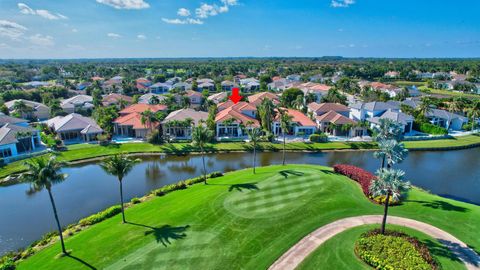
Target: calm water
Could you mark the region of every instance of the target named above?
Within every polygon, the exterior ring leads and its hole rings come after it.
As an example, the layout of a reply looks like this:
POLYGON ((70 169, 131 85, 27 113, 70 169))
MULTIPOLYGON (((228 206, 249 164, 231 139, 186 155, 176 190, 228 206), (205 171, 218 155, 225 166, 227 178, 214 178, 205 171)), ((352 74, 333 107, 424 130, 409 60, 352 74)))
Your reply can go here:
MULTIPOLYGON (((480 148, 466 150, 443 152, 412 152, 404 163, 398 166, 407 172, 407 178, 414 184, 437 194, 474 203, 480 204, 480 148)), ((26 183, 7 187, 0 187, 0 253, 26 246, 48 231, 56 230, 47 191, 32 194, 28 194, 29 187, 26 183)), ((105 174, 100 167, 94 164, 89 164, 63 169, 69 176, 66 181, 52 188, 62 224, 66 225, 118 203, 118 183, 116 179, 105 174)), ((167 156, 145 158, 124 180, 124 194, 127 199, 143 196, 151 190, 167 184, 199 175, 201 171, 201 156, 183 156, 185 157, 167 156)), ((287 162, 300 164, 305 163, 331 166, 338 163, 344 163, 356 165, 371 171, 377 170, 380 162, 372 157, 372 152, 333 152, 329 153, 287 153, 287 162)), ((207 159, 208 171, 229 171, 251 166, 251 153, 232 153, 209 155, 207 159)), ((281 163, 281 153, 259 153, 257 162, 263 166, 281 163)))

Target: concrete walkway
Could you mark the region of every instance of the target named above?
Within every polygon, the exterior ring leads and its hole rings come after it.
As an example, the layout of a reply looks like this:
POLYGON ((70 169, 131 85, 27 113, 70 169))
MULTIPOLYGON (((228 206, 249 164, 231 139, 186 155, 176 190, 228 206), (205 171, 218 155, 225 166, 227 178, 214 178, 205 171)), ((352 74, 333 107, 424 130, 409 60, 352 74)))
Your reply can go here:
MULTIPOLYGON (((382 220, 382 215, 371 215, 369 216, 361 216, 342 219, 326 225, 316 230, 305 237, 291 248, 276 261, 269 269, 272 270, 293 270, 309 255, 327 240, 344 231, 354 227, 370 224, 380 224, 382 220)), ((436 239, 452 251, 460 260, 464 262, 467 269, 480 269, 480 256, 473 250, 464 243, 450 234, 431 225, 425 223, 410 219, 392 216, 388 216, 387 224, 393 224, 411 228, 424 233, 436 239)))

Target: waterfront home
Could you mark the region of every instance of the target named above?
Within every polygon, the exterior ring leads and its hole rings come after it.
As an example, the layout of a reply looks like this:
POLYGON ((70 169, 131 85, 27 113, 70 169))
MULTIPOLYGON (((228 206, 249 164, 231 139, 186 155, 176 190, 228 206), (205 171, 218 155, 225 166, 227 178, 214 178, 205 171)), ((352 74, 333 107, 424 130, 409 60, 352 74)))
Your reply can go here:
POLYGON ((21 99, 18 99, 6 102, 5 101, 5 105, 8 109, 11 115, 16 113, 16 108, 15 103, 19 102, 24 104, 29 108, 27 113, 27 111, 22 112, 20 116, 22 118, 33 119, 44 120, 49 118, 50 116, 50 108, 47 106, 41 103, 28 100, 21 99))
POLYGON ((375 102, 361 103, 363 102, 356 103, 349 105, 350 109, 350 118, 359 121, 363 121, 369 118, 373 117, 380 116, 388 110, 395 111, 400 111, 399 105, 390 103, 374 101, 375 102))
POLYGON ((307 105, 308 111, 308 112, 312 113, 314 117, 320 116, 331 111, 333 111, 348 118, 349 117, 350 109, 346 106, 342 104, 334 103, 321 103, 313 102, 307 105))
POLYGON ((158 94, 162 94, 167 93, 174 87, 170 84, 164 83, 159 83, 161 82, 157 83, 156 83, 148 87, 150 93, 158 94))
POLYGON ((14 117, 6 115, 0 113, 0 127, 5 126, 3 125, 9 124, 14 125, 27 127, 28 125, 28 120, 14 117))
POLYGON ((221 85, 222 91, 228 92, 229 91, 233 91, 231 90, 235 87, 238 87, 235 83, 227 80, 223 81, 222 80, 221 85))
POLYGON ((33 151, 40 145, 40 135, 39 131, 24 124, 27 121, 22 119, 8 118, 3 117, 5 116, 0 116, 0 138, 0 158, 8 160, 22 154, 33 151))
POLYGON ((283 78, 279 78, 279 79, 274 80, 270 83, 267 86, 267 87, 270 91, 274 91, 281 92, 291 87, 292 86, 291 82, 283 78))
POLYGON ((372 125, 370 125, 372 128, 380 125, 380 120, 383 119, 389 119, 395 122, 400 124, 402 127, 403 134, 411 132, 413 128, 414 117, 412 116, 399 111, 394 111, 389 109, 385 112, 382 115, 369 118, 366 120, 372 125))
POLYGON ((191 139, 191 135, 193 126, 197 126, 202 121, 206 121, 208 117, 208 112, 197 111, 193 109, 187 108, 189 109, 183 109, 171 112, 162 122, 163 135, 168 137, 172 139, 191 139))
POLYGON ((208 97, 207 100, 211 101, 216 104, 218 104, 225 101, 228 97, 228 94, 225 92, 221 92, 219 93, 213 94, 208 97))
POLYGON ((366 128, 358 126, 358 122, 354 120, 349 118, 342 114, 338 112, 332 110, 315 117, 315 120, 317 124, 320 131, 327 133, 333 136, 359 137, 364 136, 367 132, 366 128))
POLYGON ((73 113, 77 111, 82 111, 89 110, 93 109, 94 105, 93 104, 93 100, 92 96, 84 95, 78 95, 62 101, 61 101, 60 105, 64 112, 69 113, 67 114, 73 113))
MULTIPOLYGON (((316 132, 317 127, 316 123, 300 111, 292 109, 284 109, 291 118, 291 122, 292 124, 287 133, 287 134, 297 136, 308 136, 316 132)), ((283 134, 282 132, 280 120, 280 113, 277 113, 276 117, 272 124, 273 128, 273 134, 276 136, 283 134)))
POLYGON ((467 123, 468 123, 468 118, 461 115, 438 109, 432 109, 424 116, 426 116, 431 124, 439 126, 447 129, 456 130, 462 130, 462 126, 467 123))
POLYGON ((115 93, 110 93, 112 94, 105 95, 102 100, 103 107, 104 106, 108 106, 113 105, 118 106, 122 104, 120 103, 124 103, 124 105, 128 105, 133 103, 133 98, 128 96, 115 93))
POLYGON ((138 102, 140 104, 156 104, 157 102, 159 103, 164 100, 165 100, 166 97, 163 95, 155 94, 151 93, 147 93, 139 97, 138 102))
POLYGON ((103 133, 103 131, 93 119, 88 117, 85 117, 79 114, 72 113, 66 116, 58 116, 53 118, 46 121, 47 126, 51 128, 56 132, 58 136, 64 143, 81 142, 89 142, 97 140, 97 136, 103 133))
POLYGON ((125 137, 139 138, 144 139, 154 130, 158 128, 159 123, 148 123, 148 121, 142 123, 142 113, 149 110, 155 113, 162 111, 167 112, 167 105, 134 104, 120 111, 119 114, 120 116, 114 120, 114 134, 125 137))
MULTIPOLYGON (((236 104, 231 103, 232 106, 223 109, 218 112, 215 119, 216 125, 216 137, 222 137, 237 138, 247 136, 243 128, 260 127, 260 124, 256 117, 257 110, 256 107, 246 102, 240 102, 236 104), (250 122, 252 124, 249 126, 250 122)), ((219 108, 221 106, 226 104, 219 104, 219 108)))
POLYGON ((274 105, 278 105, 280 102, 280 98, 275 94, 268 92, 261 92, 250 96, 247 98, 249 103, 257 107, 258 106, 261 104, 264 99, 268 99, 271 100, 274 105))

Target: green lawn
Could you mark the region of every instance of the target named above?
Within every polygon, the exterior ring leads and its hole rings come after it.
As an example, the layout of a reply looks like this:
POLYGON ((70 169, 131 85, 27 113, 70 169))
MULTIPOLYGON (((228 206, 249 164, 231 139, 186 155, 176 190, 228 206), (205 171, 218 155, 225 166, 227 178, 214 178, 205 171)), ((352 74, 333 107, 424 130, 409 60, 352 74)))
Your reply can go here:
MULTIPOLYGON (((362 233, 374 228, 379 228, 375 225, 367 225, 350 229, 335 236, 327 241, 316 250, 297 268, 298 270, 323 269, 349 269, 370 270, 372 268, 359 259, 354 252, 355 241, 359 238, 362 233)), ((437 260, 443 269, 466 269, 463 263, 452 254, 451 251, 436 240, 422 233, 412 229, 393 225, 391 225, 387 228, 401 231, 415 237, 428 246, 431 253, 437 260)))
MULTIPOLYGON (((36 254, 19 265, 19 269, 85 269, 85 262, 97 268, 118 269, 265 269, 293 245, 307 234, 324 225, 345 217, 382 213, 382 206, 374 204, 364 197, 358 184, 348 178, 332 173, 330 168, 311 165, 289 165, 258 168, 257 174, 253 175, 250 169, 229 173, 225 176, 211 180, 209 185, 199 184, 134 206, 126 210, 127 219, 132 224, 120 224, 120 216, 113 217, 67 239, 66 244, 74 257, 55 258, 60 249, 58 243, 36 254)), ((414 188, 403 205, 391 208, 390 214, 415 219, 432 224, 450 233, 479 250, 480 246, 480 207, 439 197, 414 188)))
MULTIPOLYGON (((190 153, 199 151, 199 149, 192 146, 188 143, 178 143, 159 145, 154 145, 147 143, 125 143, 125 144, 102 146, 94 144, 81 144, 69 146, 67 151, 61 153, 59 159, 65 161, 76 161, 93 158, 106 156, 119 153, 157 153, 180 154, 190 153)), ((319 143, 306 143, 299 142, 295 143, 288 143, 285 148, 289 151, 307 151, 340 150, 373 149, 377 146, 375 143, 360 142, 354 143, 337 142, 319 143)), ((480 135, 463 136, 452 139, 405 142, 406 147, 410 149, 433 148, 439 149, 453 147, 462 147, 480 143, 480 135)), ((223 152, 246 151, 252 151, 250 143, 238 142, 231 143, 220 143, 210 144, 208 148, 208 152, 223 152)), ((26 161, 17 161, 9 164, 1 169, 0 174, 0 179, 14 173, 22 172, 25 168, 22 164, 26 161)), ((282 143, 259 143, 259 150, 264 151, 282 151, 283 147, 282 143)))
POLYGON ((435 94, 448 96, 455 97, 464 97, 474 99, 480 99, 480 95, 471 93, 466 93, 448 90, 438 89, 428 88, 424 86, 423 87, 419 87, 419 91, 420 90, 423 92, 431 94, 435 94))

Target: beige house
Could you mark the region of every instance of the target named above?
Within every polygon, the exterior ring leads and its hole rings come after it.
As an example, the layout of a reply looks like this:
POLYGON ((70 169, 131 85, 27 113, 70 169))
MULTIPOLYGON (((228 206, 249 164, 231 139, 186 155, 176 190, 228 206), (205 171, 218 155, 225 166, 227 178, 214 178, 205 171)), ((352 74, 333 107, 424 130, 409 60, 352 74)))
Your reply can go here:
POLYGON ((26 119, 36 118, 39 120, 45 120, 49 118, 50 116, 50 108, 44 104, 28 100, 20 99, 16 99, 18 100, 14 100, 6 102, 5 105, 8 109, 10 113, 15 113, 15 103, 19 102, 23 102, 25 105, 31 109, 31 112, 27 113, 22 113, 21 118, 28 118, 26 119))
POLYGON ((173 139, 191 139, 191 135, 193 126, 197 126, 202 120, 206 121, 208 117, 208 113, 201 111, 197 111, 193 109, 183 109, 172 112, 162 122, 162 128, 164 136, 167 136, 173 139))

